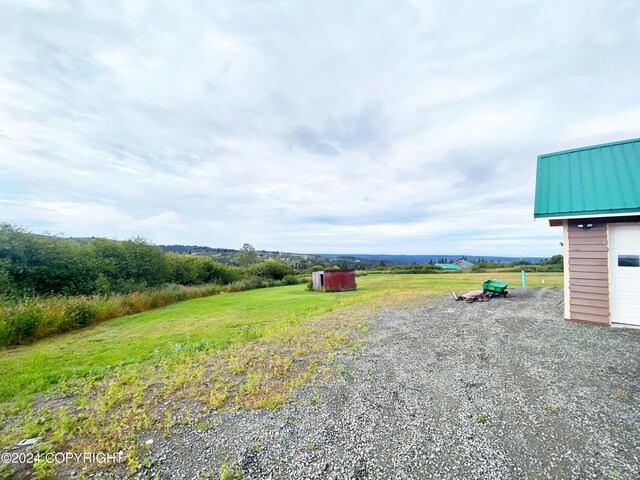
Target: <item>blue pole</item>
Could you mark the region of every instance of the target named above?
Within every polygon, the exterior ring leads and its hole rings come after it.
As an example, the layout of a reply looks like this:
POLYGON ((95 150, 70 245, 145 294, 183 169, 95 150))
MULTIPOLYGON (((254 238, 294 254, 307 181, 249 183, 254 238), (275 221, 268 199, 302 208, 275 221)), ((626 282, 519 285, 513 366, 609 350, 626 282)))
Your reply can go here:
POLYGON ((521 271, 522 277, 522 288, 526 288, 526 280, 525 271, 523 270, 521 271))

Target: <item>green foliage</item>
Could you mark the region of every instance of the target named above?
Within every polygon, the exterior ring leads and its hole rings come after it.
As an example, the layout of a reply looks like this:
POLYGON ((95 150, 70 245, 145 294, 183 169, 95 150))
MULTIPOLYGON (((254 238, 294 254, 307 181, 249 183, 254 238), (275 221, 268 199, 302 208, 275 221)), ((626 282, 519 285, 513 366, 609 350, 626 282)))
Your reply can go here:
POLYGON ((245 277, 245 272, 242 270, 232 266, 222 264, 211 260, 203 264, 204 278, 206 283, 215 283, 221 285, 225 285, 240 280, 245 277))
POLYGON ((324 271, 326 267, 325 266, 316 264, 317 265, 313 265, 305 269, 303 273, 311 273, 315 271, 324 271))
POLYGON ((373 267, 369 270, 366 270, 370 273, 379 273, 410 274, 414 274, 437 273, 441 271, 440 269, 431 264, 422 264, 412 263, 408 265, 402 265, 387 267, 379 265, 373 267))
POLYGON ((84 245, 59 238, 32 234, 18 227, 7 224, 0 224, 0 260, 4 276, 8 276, 17 291, 28 294, 57 293, 77 293, 89 291, 97 273, 94 257, 87 252, 88 247, 84 245))
POLYGON ((204 269, 204 265, 211 261, 204 257, 172 253, 167 253, 166 257, 169 264, 172 278, 176 283, 186 285, 196 285, 206 283, 206 273, 204 269))
POLYGON ((15 293, 15 285, 9 272, 8 269, 9 262, 5 260, 0 262, 0 296, 6 296, 11 295, 15 293))
POLYGON ((470 269, 472 272, 477 273, 500 270, 501 271, 505 271, 518 272, 522 270, 526 272, 563 272, 563 255, 555 255, 548 259, 542 260, 538 262, 534 262, 523 260, 505 263, 495 262, 480 261, 470 269))
POLYGON ((0 332, 3 336, 0 340, 0 345, 9 345, 22 343, 35 336, 38 328, 42 321, 42 310, 38 304, 32 300, 28 299, 18 304, 13 308, 5 309, 0 316, 0 332))
POLYGON ((225 463, 220 467, 220 480, 234 480, 242 478, 243 472, 240 466, 236 465, 232 465, 225 463))
POLYGON ((288 276, 293 275, 295 272, 293 268, 281 262, 270 259, 254 265, 249 270, 258 277, 268 278, 276 280, 281 280, 288 276))
MULTIPOLYGON (((91 250, 98 266, 97 270, 105 276, 114 291, 125 293, 147 287, 155 287, 171 281, 171 266, 163 251, 140 237, 120 242, 106 239, 93 239, 85 245, 91 250)), ((97 290, 95 282, 93 291, 78 291, 72 293, 93 293, 97 290)))
POLYGON ((247 243, 245 243, 238 253, 238 261, 240 266, 247 267, 254 264, 258 261, 258 255, 255 250, 253 246, 247 243))
POLYGON ((68 319, 72 320, 75 325, 82 327, 89 325, 97 316, 97 309, 92 303, 81 297, 76 297, 74 298, 70 298, 67 303, 65 312, 68 319))
POLYGON ((306 282, 304 278, 299 278, 293 275, 286 275, 282 280, 282 282, 286 285, 293 285, 306 282))
POLYGON ((245 270, 222 264, 202 256, 166 253, 143 238, 138 237, 130 240, 120 241, 98 238, 80 242, 75 240, 31 233, 19 227, 7 224, 0 224, 0 295, 8 296, 59 295, 84 295, 125 293, 158 287, 170 283, 185 285, 198 285, 210 283, 224 285, 241 280, 248 274, 245 270))

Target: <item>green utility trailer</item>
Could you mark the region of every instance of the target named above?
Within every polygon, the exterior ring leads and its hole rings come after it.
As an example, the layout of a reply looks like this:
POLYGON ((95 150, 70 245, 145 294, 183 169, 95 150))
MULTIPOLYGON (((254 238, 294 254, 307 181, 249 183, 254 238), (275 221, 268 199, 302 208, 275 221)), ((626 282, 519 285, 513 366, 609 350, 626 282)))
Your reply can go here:
POLYGON ((506 296, 508 295, 508 291, 506 290, 510 282, 506 282, 494 279, 490 279, 485 281, 482 285, 483 289, 483 293, 487 294, 491 294, 491 296, 501 295, 506 296))

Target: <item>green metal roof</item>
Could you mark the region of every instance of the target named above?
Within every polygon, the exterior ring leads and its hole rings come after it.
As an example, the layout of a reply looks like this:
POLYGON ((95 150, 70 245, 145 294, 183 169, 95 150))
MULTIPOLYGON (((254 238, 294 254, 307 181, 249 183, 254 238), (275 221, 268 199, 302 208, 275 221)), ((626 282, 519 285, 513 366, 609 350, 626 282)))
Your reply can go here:
POLYGON ((546 154, 538 155, 536 183, 534 218, 585 216, 597 216, 640 212, 640 138, 546 154))
POLYGON ((461 267, 458 265, 451 263, 443 264, 445 263, 435 263, 435 266, 443 269, 462 270, 463 270, 463 267, 461 267))

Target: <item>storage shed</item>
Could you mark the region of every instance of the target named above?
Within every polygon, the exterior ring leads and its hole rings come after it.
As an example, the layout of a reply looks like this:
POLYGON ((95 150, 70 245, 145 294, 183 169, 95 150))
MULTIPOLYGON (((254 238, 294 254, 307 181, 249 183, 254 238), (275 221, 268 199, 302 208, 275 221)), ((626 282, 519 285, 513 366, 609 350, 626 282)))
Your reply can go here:
POLYGON ((538 155, 534 215, 535 219, 548 219, 551 226, 562 226, 564 234, 564 315, 567 320, 605 325, 640 326, 640 138, 546 154, 538 155))
POLYGON ((355 271, 351 270, 342 270, 334 271, 320 271, 312 272, 312 284, 314 290, 343 291, 348 290, 356 290, 355 271))

